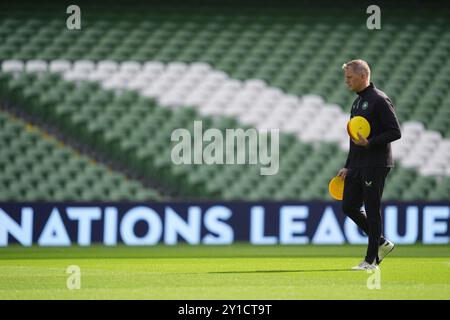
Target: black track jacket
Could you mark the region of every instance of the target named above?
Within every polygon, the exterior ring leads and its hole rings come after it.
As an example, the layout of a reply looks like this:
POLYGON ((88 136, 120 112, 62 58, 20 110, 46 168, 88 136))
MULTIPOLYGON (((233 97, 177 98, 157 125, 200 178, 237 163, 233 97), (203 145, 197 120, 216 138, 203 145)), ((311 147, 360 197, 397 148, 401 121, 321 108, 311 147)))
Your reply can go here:
POLYGON ((356 116, 361 116, 367 119, 370 125, 371 129, 368 139, 369 143, 367 147, 357 146, 350 138, 350 148, 344 168, 367 167, 394 167, 390 142, 400 139, 401 135, 400 126, 396 116, 393 104, 387 95, 371 83, 368 87, 358 93, 358 98, 353 102, 350 119, 356 116))

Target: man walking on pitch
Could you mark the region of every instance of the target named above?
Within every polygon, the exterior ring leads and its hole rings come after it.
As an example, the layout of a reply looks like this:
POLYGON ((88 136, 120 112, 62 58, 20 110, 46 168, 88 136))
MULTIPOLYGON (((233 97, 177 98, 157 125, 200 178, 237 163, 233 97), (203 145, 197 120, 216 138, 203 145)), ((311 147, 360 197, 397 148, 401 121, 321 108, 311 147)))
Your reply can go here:
POLYGON ((350 139, 350 148, 344 168, 339 170, 338 175, 345 180, 342 208, 345 214, 355 222, 368 236, 369 241, 365 258, 360 264, 352 269, 357 270, 367 270, 376 269, 386 255, 393 250, 394 244, 382 236, 381 199, 385 180, 393 164, 391 148, 391 142, 400 139, 401 135, 399 123, 396 116, 392 102, 386 94, 374 86, 370 81, 370 68, 365 60, 353 60, 344 64, 342 68, 345 75, 345 81, 350 90, 356 92, 358 96, 353 103, 351 111, 351 117, 362 116, 369 122, 371 130, 367 139, 358 133, 359 140, 350 139), (361 209, 364 203, 365 211, 361 209))

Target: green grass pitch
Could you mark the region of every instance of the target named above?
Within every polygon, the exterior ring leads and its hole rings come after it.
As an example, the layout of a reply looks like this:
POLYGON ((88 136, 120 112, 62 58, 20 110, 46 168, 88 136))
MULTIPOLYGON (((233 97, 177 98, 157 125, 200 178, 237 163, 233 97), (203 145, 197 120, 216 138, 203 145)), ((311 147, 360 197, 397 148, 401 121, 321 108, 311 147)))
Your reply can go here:
POLYGON ((131 247, 120 246, 116 247, 95 246, 91 247, 47 248, 13 246, 0 249, 0 299, 221 299, 416 299, 450 299, 450 246, 397 246, 380 266, 379 280, 380 289, 369 289, 366 282, 376 276, 363 271, 349 271, 351 267, 359 263, 365 252, 365 246, 252 246, 244 243, 230 246, 195 246, 181 245, 177 246, 131 247), (68 265, 78 265, 81 271, 81 288, 77 290, 67 290, 66 283, 69 276, 66 272, 68 265))

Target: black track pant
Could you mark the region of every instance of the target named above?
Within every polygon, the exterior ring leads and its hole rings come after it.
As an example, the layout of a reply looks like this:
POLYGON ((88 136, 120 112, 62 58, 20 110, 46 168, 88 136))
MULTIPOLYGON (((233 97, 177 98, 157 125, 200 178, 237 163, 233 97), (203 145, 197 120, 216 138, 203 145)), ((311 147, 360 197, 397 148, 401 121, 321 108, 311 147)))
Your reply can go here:
POLYGON ((365 259, 367 262, 371 263, 378 258, 378 247, 384 240, 382 234, 381 201, 385 180, 391 168, 375 167, 369 167, 367 168, 349 168, 345 180, 343 199, 342 206, 343 212, 357 224, 359 228, 363 230, 369 238, 367 251, 365 259), (365 213, 362 207, 363 203, 365 208, 365 213))

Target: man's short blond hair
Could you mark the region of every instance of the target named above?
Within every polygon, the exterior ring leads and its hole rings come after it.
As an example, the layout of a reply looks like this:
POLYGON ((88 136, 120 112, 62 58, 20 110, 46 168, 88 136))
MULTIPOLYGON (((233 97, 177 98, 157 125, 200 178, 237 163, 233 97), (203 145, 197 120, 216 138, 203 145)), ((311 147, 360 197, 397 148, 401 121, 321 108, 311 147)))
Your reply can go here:
POLYGON ((352 60, 348 62, 343 64, 342 69, 342 70, 346 70, 349 69, 353 72, 357 74, 366 74, 369 79, 370 77, 371 71, 369 66, 367 62, 361 59, 356 59, 358 60, 352 60))

